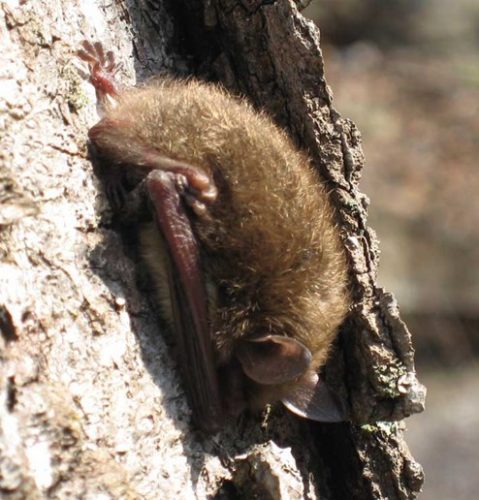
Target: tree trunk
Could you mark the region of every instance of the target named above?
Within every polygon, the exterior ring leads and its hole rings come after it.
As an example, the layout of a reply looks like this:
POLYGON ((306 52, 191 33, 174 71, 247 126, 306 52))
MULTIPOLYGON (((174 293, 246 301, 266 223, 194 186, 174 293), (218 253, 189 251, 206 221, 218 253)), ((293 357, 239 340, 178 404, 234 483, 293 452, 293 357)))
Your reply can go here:
POLYGON ((403 418, 423 409, 424 389, 416 380, 410 334, 400 318, 394 298, 376 286, 377 246, 374 234, 366 225, 367 198, 357 190, 363 160, 358 130, 335 111, 324 76, 318 29, 300 14, 294 1, 227 0, 78 2, 8 0, 0 3, 1 60, 0 253, 0 336, 2 361, 0 368, 0 493, 7 498, 89 498, 98 493, 117 498, 248 498, 394 499, 415 498, 422 484, 422 469, 412 458, 403 439, 403 418), (350 406, 351 422, 340 424, 307 423, 276 408, 260 418, 244 416, 214 437, 199 436, 190 425, 190 413, 167 341, 161 334, 155 308, 138 288, 134 251, 113 228, 111 214, 86 158, 86 132, 97 120, 95 96, 74 53, 82 39, 100 40, 116 52, 123 65, 119 78, 126 84, 163 71, 218 80, 235 92, 244 93, 258 107, 266 109, 309 154, 332 190, 350 259, 354 307, 326 369, 326 379, 350 406))

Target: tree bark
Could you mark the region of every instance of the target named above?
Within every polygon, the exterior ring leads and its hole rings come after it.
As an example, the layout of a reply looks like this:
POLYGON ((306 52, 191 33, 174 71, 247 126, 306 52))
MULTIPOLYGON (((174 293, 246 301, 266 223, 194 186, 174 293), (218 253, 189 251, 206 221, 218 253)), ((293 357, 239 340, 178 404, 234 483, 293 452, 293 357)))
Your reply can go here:
POLYGON ((394 298, 376 285, 377 245, 373 231, 366 224, 368 199, 357 190, 363 162, 359 133, 352 122, 342 118, 332 105, 332 95, 325 81, 318 29, 298 12, 295 1, 228 0, 79 2, 9 1, 0 3, 1 66, 0 119, 0 346, 0 493, 11 498, 86 498, 99 493, 115 498, 251 498, 392 499, 415 498, 423 481, 422 469, 411 456, 403 439, 404 418, 423 409, 425 390, 416 379, 410 334, 399 316, 394 298), (113 219, 86 157, 86 132, 97 120, 95 96, 74 53, 83 38, 99 40, 116 52, 123 65, 119 79, 128 84, 156 73, 192 74, 218 81, 235 92, 244 94, 259 108, 266 109, 308 154, 330 187, 350 260, 354 307, 326 369, 326 379, 350 406, 351 422, 326 425, 301 421, 277 408, 260 417, 243 416, 218 435, 206 438, 192 430, 189 411, 168 341, 161 335, 156 309, 137 285, 136 254, 111 223, 113 219))

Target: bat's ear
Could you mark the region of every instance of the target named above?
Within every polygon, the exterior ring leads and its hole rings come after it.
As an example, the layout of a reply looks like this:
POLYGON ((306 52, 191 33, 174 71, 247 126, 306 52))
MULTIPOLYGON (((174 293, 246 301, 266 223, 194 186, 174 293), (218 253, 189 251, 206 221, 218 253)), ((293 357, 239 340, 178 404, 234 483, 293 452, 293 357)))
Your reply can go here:
POLYGON ((272 385, 281 384, 292 381, 302 375, 309 367, 312 358, 310 350, 297 340, 288 337, 276 335, 264 335, 247 339, 241 341, 236 350, 236 357, 240 362, 245 374, 254 381, 260 384, 267 385, 272 385))
POLYGON ((316 373, 312 372, 307 372, 294 386, 291 392, 280 401, 293 413, 302 417, 321 422, 341 422, 347 419, 347 414, 338 398, 331 392, 316 373))

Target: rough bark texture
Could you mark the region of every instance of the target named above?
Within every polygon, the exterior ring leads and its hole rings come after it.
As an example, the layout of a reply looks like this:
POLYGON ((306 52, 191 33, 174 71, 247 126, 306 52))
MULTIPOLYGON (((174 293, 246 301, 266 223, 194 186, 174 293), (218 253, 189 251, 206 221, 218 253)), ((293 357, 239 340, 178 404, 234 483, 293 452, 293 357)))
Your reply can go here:
POLYGON ((168 3, 160 1, 64 2, 11 0, 0 3, 1 68, 0 119, 0 343, 0 493, 11 498, 89 498, 99 493, 113 498, 259 498, 390 499, 415 498, 422 482, 422 472, 403 442, 403 418, 423 409, 424 389, 416 380, 410 334, 399 316, 394 298, 376 286, 377 247, 374 235, 366 224, 367 198, 357 190, 363 161, 359 134, 353 123, 340 117, 332 106, 331 93, 325 82, 317 27, 303 18, 292 1, 201 0, 168 3), (248 96, 257 106, 266 109, 307 150, 330 185, 350 257, 354 307, 325 373, 329 382, 350 405, 352 423, 333 425, 307 424, 278 409, 260 417, 244 417, 216 436, 205 438, 196 434, 189 424, 189 410, 167 341, 161 334, 155 309, 138 287, 134 252, 112 227, 111 216, 86 158, 86 129, 97 121, 94 94, 73 54, 83 38, 102 41, 116 51, 123 64, 121 80, 128 83, 162 71, 200 74, 248 96))

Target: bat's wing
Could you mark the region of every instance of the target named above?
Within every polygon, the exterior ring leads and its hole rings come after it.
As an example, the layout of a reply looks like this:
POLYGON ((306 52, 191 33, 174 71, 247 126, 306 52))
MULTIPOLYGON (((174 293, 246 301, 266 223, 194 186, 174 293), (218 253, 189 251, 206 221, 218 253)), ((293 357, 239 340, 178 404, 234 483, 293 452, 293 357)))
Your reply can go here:
MULTIPOLYGON (((211 432, 221 425, 223 411, 215 360, 215 355, 208 317, 208 300, 201 263, 198 243, 193 231, 190 218, 202 216, 216 197, 216 188, 210 176, 200 168, 163 156, 156 151, 133 139, 124 143, 109 140, 109 133, 117 127, 125 125, 105 117, 89 131, 90 151, 95 162, 99 166, 98 173, 104 179, 108 197, 125 223, 134 222, 139 214, 143 213, 146 205, 152 213, 158 229, 166 245, 170 266, 168 273, 175 331, 177 335, 178 353, 187 391, 189 395, 195 419, 200 427, 211 432), (132 171, 134 181, 139 176, 144 179, 127 194, 124 184, 131 188, 128 175, 132 171), (129 168, 121 169, 115 166, 127 164, 129 168)), ((88 61, 94 56, 101 59, 101 54, 96 56, 95 48, 84 44, 84 51, 79 56, 88 61)), ((159 267, 165 256, 158 255, 159 267)))
POLYGON ((154 170, 145 178, 145 185, 154 217, 168 249, 171 265, 169 272, 169 284, 172 302, 173 316, 177 339, 180 362, 196 421, 201 428, 210 432, 218 429, 221 424, 223 414, 213 347, 208 318, 208 301, 204 278, 202 274, 199 249, 184 202, 184 198, 178 183, 178 174, 172 171, 154 170))

